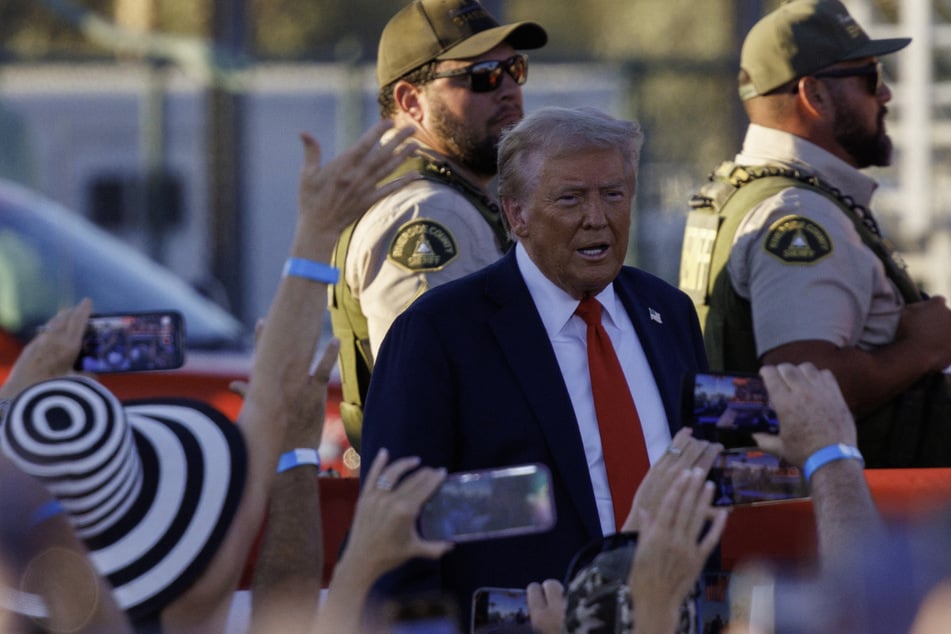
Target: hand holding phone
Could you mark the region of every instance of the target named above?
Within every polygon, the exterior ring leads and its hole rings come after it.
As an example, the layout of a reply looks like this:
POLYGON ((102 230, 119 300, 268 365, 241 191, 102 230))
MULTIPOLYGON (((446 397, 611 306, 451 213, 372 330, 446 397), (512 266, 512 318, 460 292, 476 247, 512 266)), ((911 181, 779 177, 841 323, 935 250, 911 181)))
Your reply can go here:
POLYGON ((97 314, 90 316, 83 339, 79 355, 74 365, 75 370, 98 373, 108 373, 174 369, 184 365, 184 323, 182 315, 176 311, 160 311, 162 312, 97 314))
POLYGON ((501 468, 450 474, 421 509, 418 526, 421 536, 426 539, 462 542, 541 532, 553 528, 555 521, 555 509, 549 469, 540 463, 501 468))
POLYGON ((684 388, 684 410, 687 417, 685 424, 692 428, 695 437, 723 444, 726 448, 717 458, 707 478, 715 484, 714 506, 725 506, 759 504, 808 498, 808 488, 797 467, 759 446, 754 439, 754 434, 778 435, 780 422, 770 403, 766 388, 760 376, 728 374, 698 373, 688 378, 684 388))

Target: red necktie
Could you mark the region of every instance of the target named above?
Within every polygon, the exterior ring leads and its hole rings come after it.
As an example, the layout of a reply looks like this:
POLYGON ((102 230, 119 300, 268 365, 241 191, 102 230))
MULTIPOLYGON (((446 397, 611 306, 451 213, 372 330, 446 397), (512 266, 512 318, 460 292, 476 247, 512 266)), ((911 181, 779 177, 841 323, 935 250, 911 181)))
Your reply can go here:
POLYGON ((638 414, 626 380, 611 341, 601 322, 602 307, 594 297, 585 297, 575 311, 587 324, 587 351, 593 398, 599 428, 604 459, 613 505, 616 527, 619 531, 630 509, 635 491, 650 467, 649 460, 638 414))

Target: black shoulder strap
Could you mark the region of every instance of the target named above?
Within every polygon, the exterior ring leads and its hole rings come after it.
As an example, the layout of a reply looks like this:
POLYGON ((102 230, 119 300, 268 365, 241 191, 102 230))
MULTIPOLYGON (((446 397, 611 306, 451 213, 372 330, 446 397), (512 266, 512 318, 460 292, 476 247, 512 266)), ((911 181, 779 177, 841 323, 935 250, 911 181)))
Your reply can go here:
POLYGON ((427 155, 419 155, 407 163, 413 163, 416 170, 425 178, 451 186, 464 196, 477 210, 493 231, 502 251, 507 251, 512 242, 502 222, 502 215, 499 206, 480 189, 453 171, 450 165, 446 162, 427 155))
POLYGON ((886 274, 898 289, 907 304, 922 300, 921 291, 910 277, 900 257, 891 244, 882 237, 870 212, 834 187, 815 176, 803 174, 797 170, 793 170, 782 168, 766 167, 764 168, 743 168, 751 179, 778 176, 790 178, 799 181, 798 187, 803 187, 817 192, 832 200, 849 218, 865 245, 871 249, 883 264, 886 274))
POLYGON ((788 187, 799 187, 817 192, 835 203, 848 217, 866 246, 872 250, 883 264, 886 274, 898 289, 906 303, 918 302, 922 297, 920 290, 908 274, 904 264, 892 245, 882 237, 869 211, 835 188, 816 177, 793 169, 775 166, 756 167, 740 166, 728 161, 721 164, 710 176, 710 181, 692 198, 685 238, 697 242, 697 248, 683 249, 683 258, 699 253, 707 253, 698 266, 695 261, 689 266, 681 263, 681 287, 692 296, 697 306, 707 306, 713 279, 726 262, 735 230, 746 211, 762 200, 788 187))

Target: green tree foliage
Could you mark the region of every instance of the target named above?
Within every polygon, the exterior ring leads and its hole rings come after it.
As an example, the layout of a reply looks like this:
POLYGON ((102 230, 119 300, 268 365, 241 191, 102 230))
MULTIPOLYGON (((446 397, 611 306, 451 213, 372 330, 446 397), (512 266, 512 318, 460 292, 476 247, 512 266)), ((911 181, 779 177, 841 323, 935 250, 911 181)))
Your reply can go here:
POLYGON ((586 0, 582 3, 563 3, 546 0, 517 0, 508 4, 510 19, 533 19, 542 23, 549 32, 553 45, 552 52, 559 56, 569 55, 574 58, 620 60, 643 56, 678 56, 715 55, 730 48, 733 1, 698 2, 693 0, 586 0))
MULTIPOLYGON (((588 0, 486 0, 507 20, 533 19, 543 24, 552 36, 549 46, 532 57, 543 60, 618 60, 667 57, 715 57, 729 53, 737 44, 733 26, 736 7, 759 5, 764 12, 779 4, 780 0, 588 0)), ((331 61, 338 57, 341 42, 358 42, 362 59, 373 60, 378 36, 385 22, 408 0, 243 0, 246 17, 248 53, 258 59, 314 60, 331 61)), ((228 4, 225 0, 4 0, 0 4, 0 53, 7 59, 50 59, 104 57, 111 53, 85 40, 76 28, 49 8, 51 2, 60 1, 114 20, 121 4, 148 6, 151 10, 153 29, 171 34, 210 37, 213 12, 228 4)), ((894 16, 898 0, 877 0, 877 9, 887 16, 894 16)), ((948 0, 936 2, 938 12, 950 12, 948 0)))
POLYGON ((378 37, 388 19, 405 3, 401 0, 325 0, 321 2, 294 0, 249 0, 254 56, 261 58, 335 60, 342 54, 340 47, 345 45, 352 49, 354 43, 359 44, 360 59, 371 60, 375 58, 378 37))
MULTIPOLYGON (((36 0, 3 0, 0 4, 0 59, 8 61, 56 60, 82 58, 105 54, 102 50, 88 42, 76 29, 54 13, 43 2, 36 0)), ((76 4, 86 9, 99 11, 108 14, 112 11, 113 0, 82 0, 76 4)))

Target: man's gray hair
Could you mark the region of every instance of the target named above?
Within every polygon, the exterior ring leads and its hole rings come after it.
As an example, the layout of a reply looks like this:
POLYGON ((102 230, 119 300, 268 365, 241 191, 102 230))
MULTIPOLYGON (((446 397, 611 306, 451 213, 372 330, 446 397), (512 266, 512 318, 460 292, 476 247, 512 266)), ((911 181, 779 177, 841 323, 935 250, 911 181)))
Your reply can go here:
POLYGON ((619 149, 631 174, 635 175, 643 138, 641 127, 636 121, 617 119, 591 107, 574 108, 554 107, 545 107, 530 114, 517 124, 503 133, 498 150, 499 182, 499 192, 501 197, 520 198, 526 193, 526 184, 536 182, 539 174, 533 173, 542 162, 530 160, 533 154, 540 154, 545 157, 566 156, 574 152, 595 149, 619 149))

